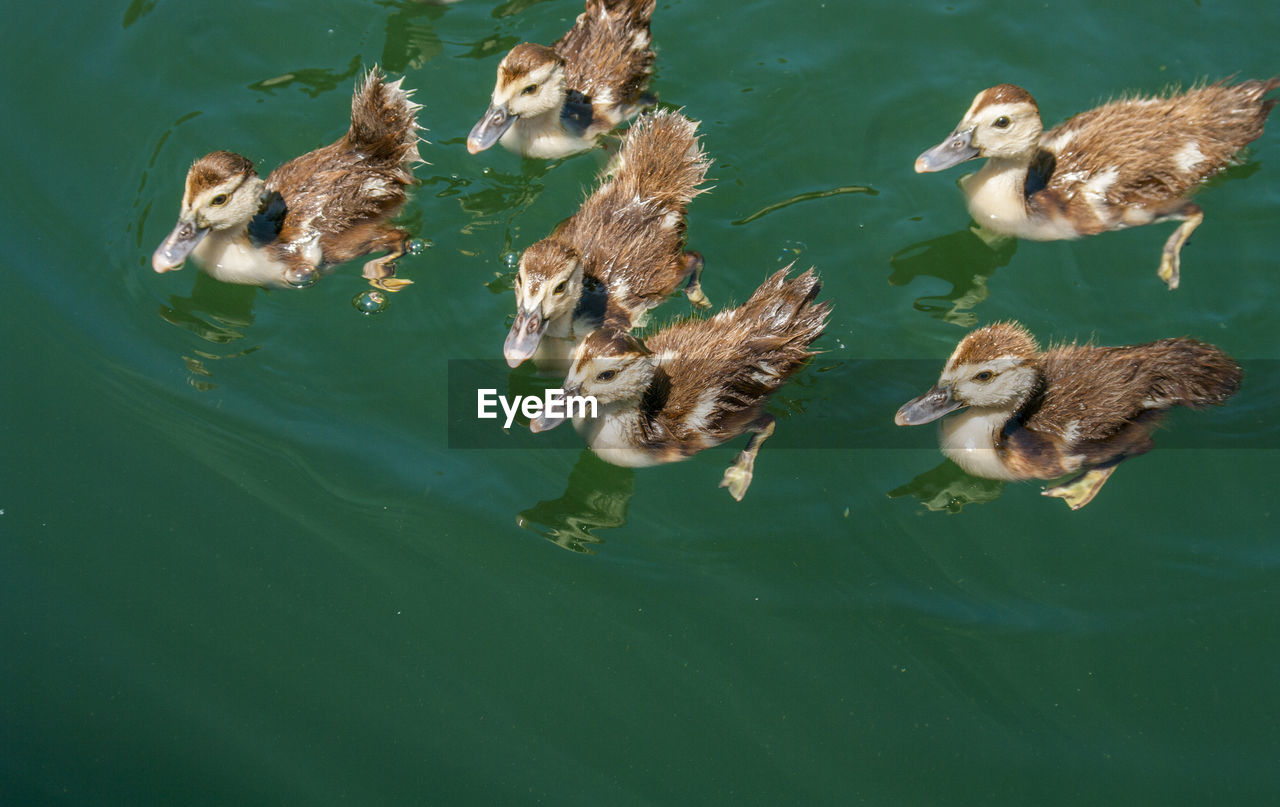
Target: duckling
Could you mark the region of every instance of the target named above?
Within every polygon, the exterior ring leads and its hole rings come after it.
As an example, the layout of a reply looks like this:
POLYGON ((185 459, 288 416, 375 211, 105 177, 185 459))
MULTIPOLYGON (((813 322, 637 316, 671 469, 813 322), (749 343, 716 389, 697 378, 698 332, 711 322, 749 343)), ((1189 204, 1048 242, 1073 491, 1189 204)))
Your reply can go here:
MULTIPOLYGON (((593 396, 599 407, 592 418, 580 413, 573 421, 594 452, 613 465, 637 467, 677 461, 750 431, 750 440, 720 481, 739 502, 752 482, 754 461, 762 443, 774 432, 775 420, 764 408, 769 396, 815 353, 808 346, 822 334, 831 307, 826 303, 813 303, 822 285, 812 269, 789 280, 790 265, 774 274, 741 307, 721 312, 708 319, 693 319, 668 326, 643 342, 627 333, 607 326, 590 333, 577 349, 564 388, 566 396, 593 396)), ((545 414, 529 424, 534 433, 552 428, 566 419, 545 414)))
POLYGON ((684 251, 687 205, 696 195, 710 165, 697 136, 697 123, 676 112, 662 110, 644 115, 626 133, 611 172, 571 218, 559 225, 551 235, 525 249, 514 284, 517 304, 517 316, 503 347, 508 366, 515 367, 536 353, 539 364, 568 359, 578 339, 608 319, 618 329, 629 330, 684 283, 684 293, 696 307, 711 306, 699 283, 704 261, 698 253, 684 251))
POLYGON ((467 150, 474 155, 500 141, 506 149, 533 158, 556 159, 593 148, 598 138, 634 116, 642 108, 656 101, 645 93, 655 55, 651 49, 650 22, 657 0, 589 0, 572 28, 550 47, 525 42, 512 49, 499 64, 492 102, 467 138, 467 150))
POLYGON ((1182 222, 1164 245, 1158 276, 1173 290, 1180 284, 1180 249, 1203 219, 1203 209, 1186 198, 1206 179, 1223 169, 1244 146, 1258 138, 1275 100, 1262 97, 1280 84, 1280 79, 1245 81, 1230 87, 1222 81, 1164 97, 1134 97, 1112 102, 1078 115, 1044 134, 1037 104, 1026 90, 1006 83, 980 92, 954 132, 945 141, 921 154, 914 163, 916 172, 936 172, 978 157, 989 158, 980 171, 961 180, 971 214, 980 225, 995 233, 1036 240, 1072 239, 1118 229, 1171 220, 1182 222))
POLYGON ((250 160, 229 151, 215 151, 197 160, 188 171, 178 224, 151 257, 156 272, 179 269, 190 254, 210 276, 229 283, 279 287, 307 285, 330 266, 383 250, 389 254, 366 263, 362 274, 377 288, 394 292, 413 281, 395 278, 395 260, 405 253, 409 233, 386 225, 406 201, 405 187, 414 181, 411 165, 419 161, 416 113, 420 108, 401 87, 402 79, 386 84, 376 66, 357 84, 352 103, 351 129, 338 141, 287 162, 262 181, 250 160))
POLYGON ((1239 366, 1219 348, 1188 338, 1171 338, 1140 345, 1117 347, 1065 344, 1041 353, 1033 336, 1019 324, 1009 321, 973 331, 960 342, 933 388, 899 408, 894 420, 899 425, 921 425, 968 406, 966 411, 941 423, 941 451, 968 473, 979 477, 1004 480, 1054 479, 1083 470, 1078 477, 1044 491, 1044 495, 1062 498, 1074 511, 1090 503, 1121 461, 1152 449, 1150 434, 1168 409, 1179 405, 1194 409, 1221 404, 1237 390, 1243 374, 1239 366))

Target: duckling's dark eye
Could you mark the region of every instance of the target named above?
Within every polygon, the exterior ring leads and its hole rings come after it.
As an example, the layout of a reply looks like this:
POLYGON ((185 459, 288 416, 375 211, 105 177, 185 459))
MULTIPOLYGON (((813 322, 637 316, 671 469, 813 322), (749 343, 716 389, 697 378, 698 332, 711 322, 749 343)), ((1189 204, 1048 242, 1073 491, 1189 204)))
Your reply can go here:
POLYGON ((228 199, 227 194, 217 194, 210 202, 211 206, 220 206, 226 203, 228 199))
POLYGON ((986 383, 993 379, 995 374, 991 371, 985 370, 974 375, 973 380, 980 383, 986 383))
POLYGON ((1003 129, 1008 127, 1011 122, 1009 116, 1000 116, 992 123, 996 128, 1003 129))
POLYGON ((611 381, 617 374, 617 370, 611 369, 598 373, 595 380, 602 383, 611 381))
POLYGON ((566 288, 567 284, 567 280, 565 281, 561 281, 553 290, 553 294, 558 295, 563 294, 566 288))
POLYGON ((522 89, 521 94, 526 96, 534 94, 538 88, 538 84, 531 84, 522 89))

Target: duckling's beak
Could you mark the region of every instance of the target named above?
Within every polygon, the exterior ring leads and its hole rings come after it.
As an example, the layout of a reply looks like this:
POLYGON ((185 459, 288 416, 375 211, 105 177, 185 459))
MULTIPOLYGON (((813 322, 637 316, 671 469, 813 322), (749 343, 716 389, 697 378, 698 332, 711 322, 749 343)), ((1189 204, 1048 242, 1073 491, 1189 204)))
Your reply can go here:
POLYGON ((475 154, 489 148, 497 142, 516 120, 517 116, 510 114, 504 105, 491 103, 484 115, 474 126, 467 139, 467 148, 470 154, 475 154))
POLYGON ((537 308, 530 310, 519 309, 514 322, 504 345, 504 356, 510 368, 515 368, 532 356, 537 348, 548 323, 537 308))
POLYGON ((949 387, 935 386, 927 392, 903 405, 895 415, 895 423, 900 426, 920 425, 931 422, 951 412, 967 405, 955 399, 949 387))
POLYGON ((917 173, 941 171, 979 156, 980 150, 972 143, 974 128, 963 130, 957 129, 943 142, 921 154, 915 162, 914 167, 917 173))
POLYGON ((155 271, 161 273, 180 268, 188 256, 208 232, 209 228, 198 228, 193 221, 180 221, 153 254, 152 264, 155 271))
MULTIPOLYGON (((555 416, 544 411, 542 415, 530 421, 529 426, 531 432, 538 433, 552 429, 560 425, 567 420, 567 407, 560 410, 555 416)), ((564 399, 580 396, 581 386, 570 387, 566 386, 563 390, 564 399)))

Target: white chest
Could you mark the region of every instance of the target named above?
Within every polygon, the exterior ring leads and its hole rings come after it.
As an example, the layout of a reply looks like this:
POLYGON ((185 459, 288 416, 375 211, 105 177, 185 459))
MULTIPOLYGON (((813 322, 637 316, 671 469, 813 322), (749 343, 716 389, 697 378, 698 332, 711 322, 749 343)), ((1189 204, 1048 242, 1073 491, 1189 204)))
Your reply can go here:
POLYGON ((961 185, 966 195, 970 213, 979 225, 996 233, 1034 240, 1059 240, 1077 238, 1079 233, 1069 223, 1044 216, 1032 215, 1027 206, 1025 194, 1026 166, 990 158, 980 171, 963 179, 961 185))
POLYGON ((271 259, 267 251, 255 248, 246 238, 215 233, 211 233, 194 249, 193 256, 207 273, 217 279, 225 282, 245 285, 280 286, 286 285, 284 278, 285 265, 271 259))
POLYGON ((589 149, 594 145, 594 137, 576 137, 566 132, 560 123, 558 109, 530 119, 522 118, 516 121, 501 138, 500 143, 509 150, 539 159, 557 159, 589 149))
POLYGON ((659 464, 662 460, 658 452, 650 451, 638 446, 638 414, 633 411, 623 413, 611 412, 606 408, 595 418, 575 418, 574 425, 596 454, 609 463, 625 467, 644 467, 659 464))
POLYGON ((941 437, 941 448, 944 455, 972 475, 990 479, 1009 480, 1021 478, 1007 468, 996 449, 996 440, 1000 430, 1010 415, 1008 411, 971 408, 943 420, 940 427, 941 437))

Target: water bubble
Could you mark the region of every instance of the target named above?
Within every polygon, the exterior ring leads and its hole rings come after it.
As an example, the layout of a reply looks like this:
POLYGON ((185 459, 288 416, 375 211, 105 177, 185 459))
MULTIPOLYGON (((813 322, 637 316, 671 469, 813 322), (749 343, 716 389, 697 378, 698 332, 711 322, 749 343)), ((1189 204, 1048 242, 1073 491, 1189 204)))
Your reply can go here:
POLYGON ((306 288, 314 284, 318 278, 318 274, 314 269, 306 268, 290 267, 284 271, 284 278, 287 284, 296 288, 306 288))
POLYGON ((434 244, 430 239, 414 238, 408 240, 406 244, 406 251, 412 255, 420 255, 426 250, 434 246, 434 244))
POLYGON ((374 290, 367 290, 353 297, 352 304, 357 310, 366 315, 371 315, 381 313, 387 310, 389 303, 388 297, 385 293, 374 290))
POLYGON ((502 263, 509 269, 514 269, 518 267, 520 258, 519 252, 509 251, 502 255, 502 263))

